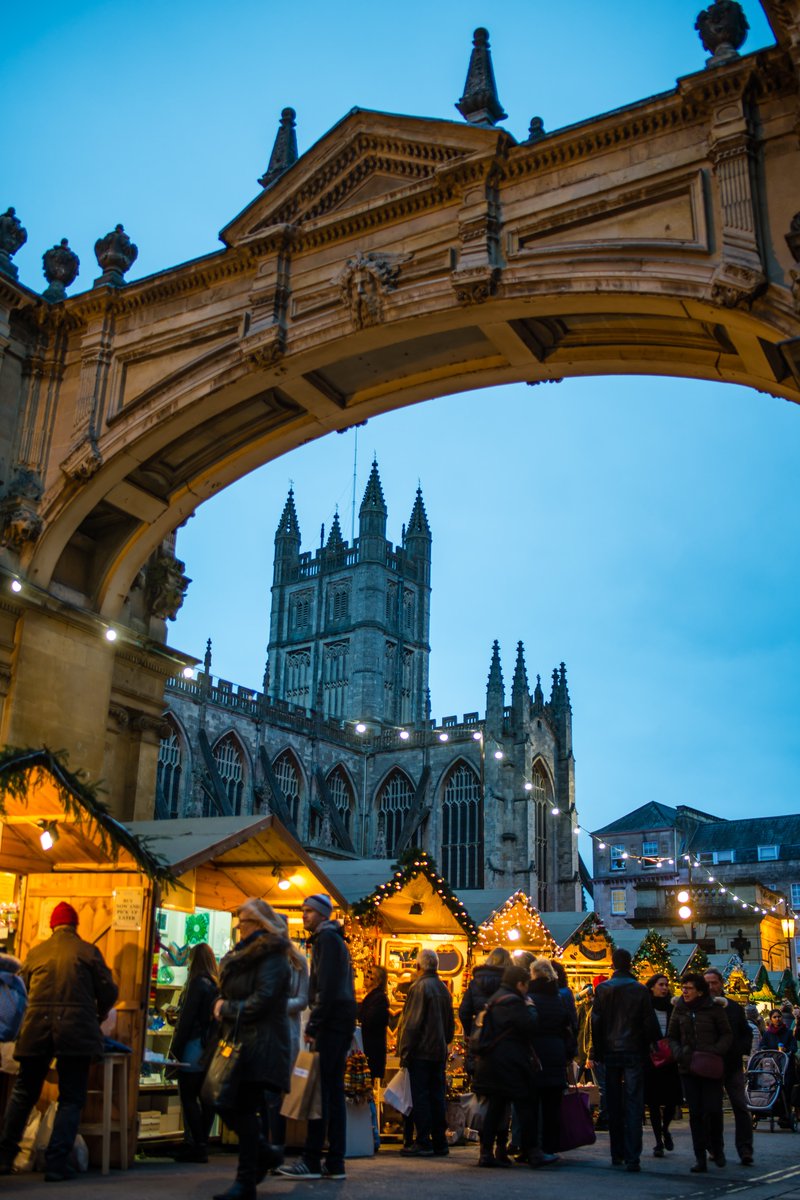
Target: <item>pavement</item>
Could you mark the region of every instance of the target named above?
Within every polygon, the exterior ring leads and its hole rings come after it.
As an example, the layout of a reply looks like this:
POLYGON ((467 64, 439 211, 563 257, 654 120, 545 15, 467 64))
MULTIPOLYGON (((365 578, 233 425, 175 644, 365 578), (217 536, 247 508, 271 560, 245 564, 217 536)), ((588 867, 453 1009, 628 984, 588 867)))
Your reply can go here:
MULTIPOLYGON (((347 1181, 295 1181, 271 1175, 258 1189, 259 1200, 273 1196, 288 1200, 415 1200, 427 1194, 433 1200, 482 1200, 487 1191, 513 1200, 563 1200, 581 1195, 588 1200, 620 1200, 620 1189, 629 1200, 710 1200, 735 1194, 738 1200, 800 1200, 800 1134, 758 1128, 755 1137, 755 1162, 750 1168, 741 1166, 733 1148, 733 1124, 726 1120, 726 1149, 730 1164, 721 1170, 710 1163, 707 1176, 688 1174, 693 1161, 687 1119, 672 1125, 676 1151, 662 1159, 652 1158, 653 1136, 646 1129, 641 1174, 631 1174, 610 1164, 607 1134, 599 1133, 595 1145, 565 1154, 558 1164, 533 1171, 526 1167, 489 1171, 476 1169, 477 1145, 454 1147, 447 1159, 404 1159, 397 1148, 384 1146, 375 1158, 347 1160, 347 1181)), ((234 1152, 219 1150, 205 1165, 179 1164, 165 1158, 138 1158, 128 1172, 114 1171, 104 1178, 95 1169, 68 1183, 47 1184, 40 1173, 0 1177, 0 1199, 37 1200, 41 1196, 71 1200, 209 1200, 215 1193, 224 1192, 234 1179, 236 1158, 234 1152)))

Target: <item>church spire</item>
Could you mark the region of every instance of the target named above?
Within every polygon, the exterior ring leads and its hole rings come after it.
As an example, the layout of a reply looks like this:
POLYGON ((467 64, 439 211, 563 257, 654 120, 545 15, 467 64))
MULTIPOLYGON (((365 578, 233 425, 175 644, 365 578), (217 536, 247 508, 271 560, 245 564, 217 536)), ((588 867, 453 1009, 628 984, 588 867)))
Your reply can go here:
POLYGON ((479 28, 474 31, 472 51, 463 96, 455 106, 467 122, 481 127, 492 128, 499 121, 507 118, 498 97, 491 56, 488 31, 484 28, 479 28))
POLYGON ((406 531, 406 541, 408 538, 421 537, 431 540, 431 533, 428 521, 421 488, 418 486, 415 500, 406 531))
POLYGON ((418 487, 414 504, 407 529, 404 529, 403 544, 410 559, 416 560, 420 578, 425 582, 430 583, 431 544, 432 540, 421 489, 418 487))
POLYGON ((388 510, 386 506, 379 474, 377 460, 373 459, 372 467, 365 490, 360 509, 360 517, 369 511, 382 513, 385 518, 388 510))
POLYGON ((269 186, 298 160, 298 152, 295 125, 296 112, 293 108, 287 107, 282 110, 279 128, 266 172, 258 181, 264 189, 269 186))
POLYGON ((359 512, 359 546, 361 560, 385 561, 386 544, 387 507, 385 502, 378 469, 377 460, 373 460, 372 467, 359 512))
POLYGON ((326 551, 330 554, 337 554, 345 550, 345 544, 341 530, 339 514, 337 507, 330 529, 326 546, 326 551))
POLYGON ((537 673, 536 680, 536 686, 533 695, 533 712, 536 714, 541 714, 544 707, 544 696, 541 684, 541 677, 537 673))
POLYGON ((287 498, 275 535, 275 550, 273 574, 273 583, 286 582, 291 578, 299 560, 301 537, 294 501, 293 488, 290 486, 287 498))
POLYGON ((519 641, 517 645, 517 654, 512 685, 512 704, 520 696, 528 696, 529 692, 529 688, 524 655, 524 649, 522 641, 519 641))
POLYGON ((502 734, 504 708, 505 704, 504 686, 499 649, 499 644, 496 639, 493 643, 492 655, 487 685, 486 714, 486 733, 498 738, 502 734))
POLYGON ((296 538, 299 544, 301 535, 294 500, 294 489, 290 486, 286 502, 275 534, 276 542, 280 538, 296 538))

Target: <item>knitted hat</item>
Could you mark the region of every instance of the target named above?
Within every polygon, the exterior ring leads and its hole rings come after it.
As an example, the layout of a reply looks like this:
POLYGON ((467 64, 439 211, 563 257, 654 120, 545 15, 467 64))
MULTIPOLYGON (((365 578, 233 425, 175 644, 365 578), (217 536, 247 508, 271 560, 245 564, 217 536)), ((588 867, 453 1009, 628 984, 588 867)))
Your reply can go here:
POLYGON ((50 925, 51 929, 56 927, 65 925, 77 927, 79 920, 77 912, 73 906, 63 901, 58 904, 54 908, 50 918, 50 925))
POLYGON ((303 907, 309 908, 319 913, 327 919, 331 917, 333 909, 333 904, 331 898, 326 894, 322 893, 318 893, 308 897, 303 900, 303 907))

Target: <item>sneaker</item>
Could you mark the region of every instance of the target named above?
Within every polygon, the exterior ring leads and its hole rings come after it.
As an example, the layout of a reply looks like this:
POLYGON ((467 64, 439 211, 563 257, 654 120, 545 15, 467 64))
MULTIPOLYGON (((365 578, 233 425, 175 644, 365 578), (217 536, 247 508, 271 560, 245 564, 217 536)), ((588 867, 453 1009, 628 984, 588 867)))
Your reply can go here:
POLYGON ((276 1173, 279 1176, 297 1179, 316 1180, 323 1178, 321 1170, 313 1171, 311 1169, 303 1159, 299 1159, 293 1163, 278 1167, 276 1173))
POLYGON ((540 1160, 540 1165, 546 1166, 560 1162, 560 1156, 556 1154, 543 1153, 540 1160))
POLYGON ((344 1167, 334 1169, 323 1163, 321 1167, 321 1175, 322 1179, 331 1180, 342 1180, 346 1179, 346 1175, 344 1167))

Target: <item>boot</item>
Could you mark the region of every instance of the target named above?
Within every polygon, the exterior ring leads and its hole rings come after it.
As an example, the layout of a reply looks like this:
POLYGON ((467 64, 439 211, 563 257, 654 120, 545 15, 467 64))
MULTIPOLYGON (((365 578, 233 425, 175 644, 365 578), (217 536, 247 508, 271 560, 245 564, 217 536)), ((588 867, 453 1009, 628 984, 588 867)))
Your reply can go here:
POLYGON ((283 1147, 272 1145, 264 1141, 259 1141, 258 1166, 256 1176, 256 1184, 261 1183, 267 1174, 283 1164, 284 1160, 283 1147))
POLYGON ((694 1165, 690 1169, 690 1173, 707 1173, 707 1163, 704 1155, 702 1159, 698 1158, 694 1165))
POLYGON ((491 1151, 482 1149, 480 1153, 477 1165, 478 1167, 489 1168, 494 1168, 498 1165, 491 1151))
POLYGON ((514 1164, 507 1148, 507 1137, 502 1135, 497 1137, 495 1148, 495 1158, 499 1166, 509 1168, 514 1164))

